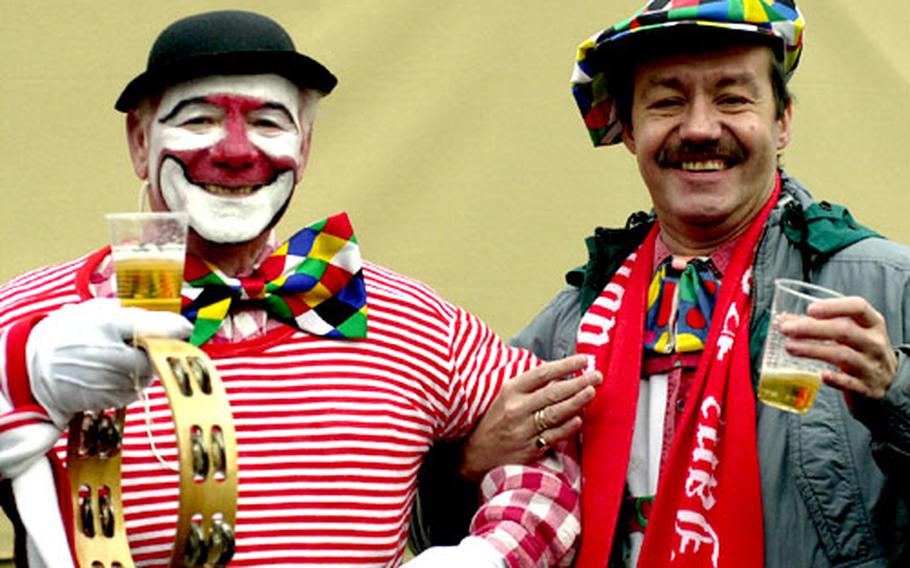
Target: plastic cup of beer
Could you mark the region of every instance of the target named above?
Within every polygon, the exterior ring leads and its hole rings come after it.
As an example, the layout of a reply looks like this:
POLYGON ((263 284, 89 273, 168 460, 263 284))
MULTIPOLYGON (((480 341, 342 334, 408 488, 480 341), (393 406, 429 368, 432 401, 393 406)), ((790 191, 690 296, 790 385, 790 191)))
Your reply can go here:
POLYGON ((111 235, 111 247, 116 277, 117 294, 123 306, 134 306, 147 309, 179 312, 181 305, 181 291, 186 244, 188 216, 185 212, 143 212, 139 213, 112 213, 106 215, 111 235))
POLYGON ((788 338, 780 332, 780 324, 790 318, 806 315, 806 308, 814 302, 824 299, 844 297, 840 293, 814 284, 788 279, 776 279, 771 311, 771 319, 765 344, 758 391, 758 397, 762 402, 782 410, 797 413, 805 413, 810 409, 821 383, 821 372, 826 369, 836 369, 833 365, 817 359, 797 356, 788 353, 785 346, 788 338))

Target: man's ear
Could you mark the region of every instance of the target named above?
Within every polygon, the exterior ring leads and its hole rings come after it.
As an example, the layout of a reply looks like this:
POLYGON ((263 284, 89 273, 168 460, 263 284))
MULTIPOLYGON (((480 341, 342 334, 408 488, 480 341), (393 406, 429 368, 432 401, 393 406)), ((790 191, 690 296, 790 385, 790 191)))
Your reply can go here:
POLYGON ((792 127, 792 114, 793 108, 792 101, 789 101, 782 115, 778 120, 779 130, 778 135, 777 150, 782 151, 789 143, 791 139, 792 127))
POLYGON ((622 134, 623 143, 626 147, 632 154, 636 153, 634 136, 632 130, 630 126, 624 124, 622 134))
POLYGON ((296 178, 299 183, 302 178, 307 165, 311 147, 313 127, 311 123, 305 135, 301 140, 300 155, 300 160, 296 172, 296 178))
POLYGON ((149 140, 146 126, 148 122, 145 113, 136 109, 128 111, 126 118, 126 130, 129 149, 134 171, 139 178, 144 180, 148 178, 149 172, 149 140))

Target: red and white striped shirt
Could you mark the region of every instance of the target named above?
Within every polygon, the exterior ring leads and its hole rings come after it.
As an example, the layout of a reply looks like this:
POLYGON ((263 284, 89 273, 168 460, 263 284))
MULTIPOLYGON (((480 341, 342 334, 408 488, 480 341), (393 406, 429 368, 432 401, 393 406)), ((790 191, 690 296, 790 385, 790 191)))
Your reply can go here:
MULTIPOLYGON (((465 436, 492 401, 502 383, 539 363, 530 353, 507 346, 478 319, 444 300, 427 286, 373 264, 364 263, 369 310, 369 336, 362 340, 337 340, 315 337, 283 325, 253 339, 204 346, 218 369, 232 407, 238 443, 238 507, 236 527, 237 549, 231 566, 395 566, 402 560, 418 468, 432 441, 465 436)), ((502 552, 510 566, 567 565, 579 533, 578 470, 574 459, 560 453, 532 466, 494 469, 483 485, 486 502, 474 523, 476 532, 502 552)), ((179 487, 177 474, 162 465, 152 452, 148 430, 161 457, 175 465, 177 461, 171 414, 163 391, 156 379, 148 389, 148 417, 141 401, 129 407, 124 439, 122 477, 126 523, 134 560, 141 566, 166 565, 173 544, 179 487)), ((107 253, 103 250, 83 259, 31 272, 0 288, 0 332, 25 318, 91 297, 89 278, 107 253)), ((13 393, 27 388, 28 377, 4 364, 0 387, 8 411, 0 415, 0 446, 17 443, 35 416, 35 407, 16 403, 13 393)), ((25 346, 3 344, 3 354, 25 346)), ((7 344, 12 333, 0 335, 7 344)))

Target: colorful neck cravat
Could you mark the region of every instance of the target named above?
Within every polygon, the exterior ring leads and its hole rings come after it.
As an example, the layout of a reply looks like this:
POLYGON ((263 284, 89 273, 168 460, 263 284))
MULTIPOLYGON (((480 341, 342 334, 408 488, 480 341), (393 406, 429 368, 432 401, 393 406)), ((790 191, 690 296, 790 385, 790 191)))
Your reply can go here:
POLYGON ((201 346, 216 333, 234 302, 258 303, 278 320, 314 335, 332 338, 361 338, 366 336, 367 322, 366 294, 359 249, 347 214, 341 213, 309 226, 297 233, 270 255, 253 274, 243 277, 229 277, 214 265, 188 254, 185 264, 182 314, 195 323, 190 343, 201 346))
POLYGON ((648 290, 644 345, 646 352, 660 354, 698 352, 704 349, 717 294, 720 284, 708 261, 695 258, 689 261, 682 270, 674 266, 673 257, 668 257, 658 268, 652 279, 648 290))

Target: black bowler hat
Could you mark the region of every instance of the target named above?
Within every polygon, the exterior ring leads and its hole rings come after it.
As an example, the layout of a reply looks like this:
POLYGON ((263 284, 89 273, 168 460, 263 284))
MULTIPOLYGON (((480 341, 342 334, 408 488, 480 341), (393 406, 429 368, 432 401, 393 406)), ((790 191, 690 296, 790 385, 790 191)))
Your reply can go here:
POLYGON ((187 17, 170 24, 157 38, 149 54, 146 71, 135 78, 127 85, 115 104, 117 110, 125 112, 135 107, 142 97, 170 85, 201 76, 221 74, 248 74, 273 73, 283 76, 299 86, 312 88, 325 94, 330 93, 337 83, 336 77, 321 64, 297 51, 290 36, 276 21, 259 14, 242 11, 214 11, 187 17))

